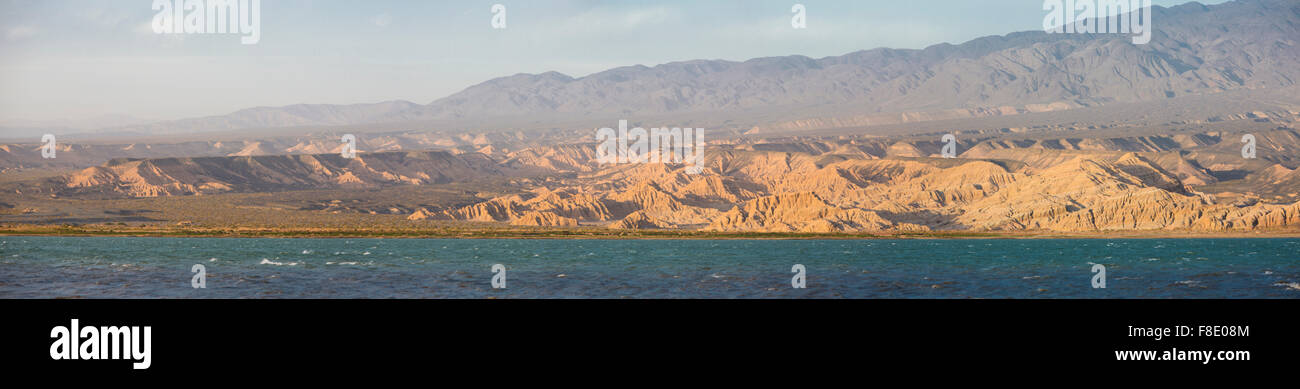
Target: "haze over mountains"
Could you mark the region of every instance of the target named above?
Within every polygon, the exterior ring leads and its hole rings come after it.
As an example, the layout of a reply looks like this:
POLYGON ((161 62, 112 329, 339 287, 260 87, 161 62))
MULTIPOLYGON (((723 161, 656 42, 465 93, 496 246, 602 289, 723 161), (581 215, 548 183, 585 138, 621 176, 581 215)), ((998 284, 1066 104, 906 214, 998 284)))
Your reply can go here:
POLYGON ((852 122, 873 123, 872 116, 914 113, 909 120, 926 120, 925 112, 939 119, 1021 113, 1213 93, 1227 90, 1287 87, 1300 80, 1300 41, 1300 4, 1286 0, 1240 0, 1212 6, 1191 3, 1169 8, 1153 7, 1154 35, 1149 45, 1135 45, 1123 34, 1048 34, 1038 30, 981 38, 960 44, 939 44, 919 50, 879 48, 819 59, 797 56, 758 58, 746 61, 698 60, 668 63, 651 67, 639 65, 616 68, 577 78, 554 72, 515 75, 490 80, 425 105, 404 101, 346 105, 301 104, 292 106, 251 108, 224 115, 114 128, 114 133, 167 134, 277 127, 364 125, 381 123, 483 121, 537 115, 566 120, 600 119, 632 115, 646 117, 706 112, 721 121, 745 119, 755 112, 765 112, 769 121, 816 119, 825 123, 852 122))

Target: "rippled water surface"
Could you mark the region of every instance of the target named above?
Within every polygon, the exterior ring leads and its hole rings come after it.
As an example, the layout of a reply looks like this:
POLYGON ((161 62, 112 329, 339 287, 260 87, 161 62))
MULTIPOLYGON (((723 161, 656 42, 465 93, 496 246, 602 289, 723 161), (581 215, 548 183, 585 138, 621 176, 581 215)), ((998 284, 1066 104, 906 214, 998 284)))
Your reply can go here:
POLYGON ((1300 298, 1300 239, 1002 240, 634 240, 277 239, 22 237, 0 237, 0 298, 534 298, 1133 298, 1300 298), (791 288, 791 266, 802 263, 807 269, 807 289, 791 288), (491 288, 492 264, 506 265, 507 289, 491 288), (206 266, 206 289, 191 288, 193 264, 206 266), (1106 265, 1106 289, 1091 286, 1093 264, 1106 265))

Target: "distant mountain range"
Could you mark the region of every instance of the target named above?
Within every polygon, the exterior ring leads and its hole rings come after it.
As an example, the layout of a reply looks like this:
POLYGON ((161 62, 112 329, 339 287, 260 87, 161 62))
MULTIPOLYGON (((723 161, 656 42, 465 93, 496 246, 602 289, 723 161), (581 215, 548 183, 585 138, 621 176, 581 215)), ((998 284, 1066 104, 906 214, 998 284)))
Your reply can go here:
POLYGON ((614 68, 577 79, 557 72, 524 74, 492 79, 426 105, 403 101, 347 105, 302 105, 251 108, 224 115, 116 128, 122 132, 163 134, 278 127, 355 125, 425 121, 481 120, 542 114, 569 119, 589 117, 666 115, 705 112, 722 117, 739 117, 748 112, 787 112, 780 118, 791 121, 813 115, 820 119, 891 113, 921 112, 960 109, 1008 112, 1056 109, 1214 93, 1227 90, 1287 87, 1300 80, 1300 2, 1289 0, 1240 0, 1212 6, 1191 3, 1169 8, 1153 7, 1154 36, 1148 45, 1134 45, 1127 34, 1050 34, 1034 31, 979 38, 959 45, 939 44, 921 50, 875 49, 818 59, 796 56, 759 58, 741 62, 718 60, 692 60, 649 67, 640 65, 614 68))

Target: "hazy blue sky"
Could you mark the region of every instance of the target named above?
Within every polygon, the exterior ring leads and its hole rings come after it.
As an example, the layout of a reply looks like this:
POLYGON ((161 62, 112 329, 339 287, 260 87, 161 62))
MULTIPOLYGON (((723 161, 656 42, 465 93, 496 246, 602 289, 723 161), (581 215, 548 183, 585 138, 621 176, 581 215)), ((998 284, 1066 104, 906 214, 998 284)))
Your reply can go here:
MULTIPOLYGON (((452 1, 262 0, 261 43, 242 46, 237 35, 162 35, 152 32, 152 0, 0 0, 0 120, 54 120, 120 113, 154 120, 219 114, 254 106, 305 103, 355 103, 402 99, 424 104, 496 76, 554 70, 577 77, 612 67, 636 64, 653 65, 687 59, 742 60, 755 57, 799 54, 817 58, 877 47, 920 48, 942 42, 960 43, 975 37, 1042 28, 1042 0, 808 0, 562 1, 532 0, 452 1), (797 2, 807 6, 807 29, 790 28, 791 6, 797 2), (491 29, 491 5, 506 4, 507 29, 491 29)), ((1156 5, 1171 6, 1186 0, 1154 0, 1156 5)))

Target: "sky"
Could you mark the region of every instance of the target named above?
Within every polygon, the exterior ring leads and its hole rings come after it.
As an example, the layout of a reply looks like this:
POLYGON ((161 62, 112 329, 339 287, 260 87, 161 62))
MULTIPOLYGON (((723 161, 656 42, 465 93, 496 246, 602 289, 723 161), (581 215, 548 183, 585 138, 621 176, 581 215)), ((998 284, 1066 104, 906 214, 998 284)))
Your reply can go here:
MULTIPOLYGON (((959 43, 983 36, 1042 29, 1043 0, 682 0, 638 1, 540 0, 445 1, 441 0, 261 0, 260 41, 246 46, 237 34, 157 34, 153 27, 153 0, 0 0, 0 124, 22 122, 55 123, 120 115, 152 121, 223 114, 250 107, 312 103, 345 104, 401 100, 425 104, 491 78, 522 73, 562 72, 576 78, 614 67, 640 64, 648 66, 691 59, 735 60, 796 54, 817 58, 879 47, 920 49, 937 43, 959 43), (792 28, 793 4, 804 5, 807 28, 792 28), (505 28, 493 28, 493 4, 505 5, 505 28)), ((1187 2, 1182 0, 1154 0, 1155 5, 1170 6, 1187 2)), ((1215 5, 1226 0, 1200 1, 1215 5)))

